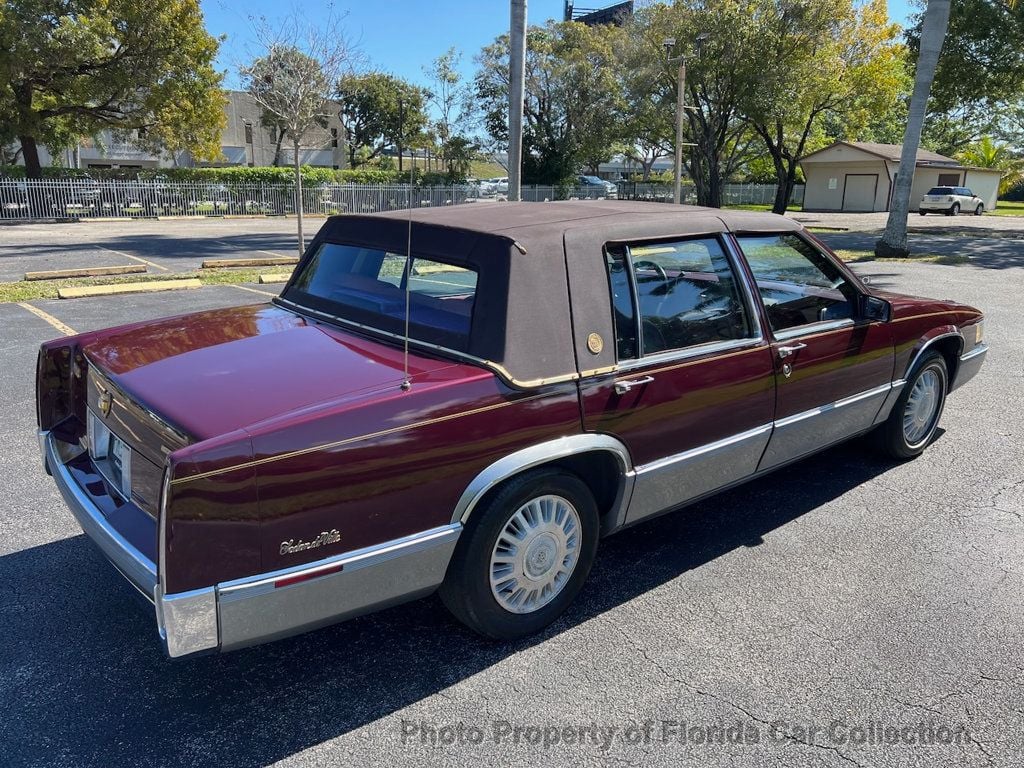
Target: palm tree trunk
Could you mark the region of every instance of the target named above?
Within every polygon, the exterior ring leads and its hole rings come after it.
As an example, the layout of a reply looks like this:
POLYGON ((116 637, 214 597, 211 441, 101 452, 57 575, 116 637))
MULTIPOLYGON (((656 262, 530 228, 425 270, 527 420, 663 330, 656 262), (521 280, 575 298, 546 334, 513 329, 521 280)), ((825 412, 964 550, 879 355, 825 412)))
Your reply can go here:
POLYGON ((922 129, 932 83, 947 29, 950 12, 950 0, 928 0, 923 22, 920 43, 920 49, 899 167, 886 228, 882 238, 875 244, 875 254, 879 257, 905 257, 909 255, 907 243, 907 221, 911 190, 922 129))

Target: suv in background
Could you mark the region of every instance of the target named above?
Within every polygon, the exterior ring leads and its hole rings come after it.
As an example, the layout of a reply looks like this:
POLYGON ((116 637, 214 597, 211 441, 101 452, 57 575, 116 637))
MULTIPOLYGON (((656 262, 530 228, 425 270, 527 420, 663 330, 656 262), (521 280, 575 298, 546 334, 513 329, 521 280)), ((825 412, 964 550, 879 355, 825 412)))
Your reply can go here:
POLYGON ((596 176, 588 175, 580 175, 577 179, 577 186, 580 191, 591 194, 595 193, 600 196, 610 199, 617 199, 617 186, 596 176))
POLYGON ((943 213, 947 215, 955 216, 962 211, 971 212, 979 216, 984 213, 984 201, 973 193, 971 189, 964 187, 941 187, 932 187, 923 197, 919 205, 919 213, 923 216, 929 213, 943 213))

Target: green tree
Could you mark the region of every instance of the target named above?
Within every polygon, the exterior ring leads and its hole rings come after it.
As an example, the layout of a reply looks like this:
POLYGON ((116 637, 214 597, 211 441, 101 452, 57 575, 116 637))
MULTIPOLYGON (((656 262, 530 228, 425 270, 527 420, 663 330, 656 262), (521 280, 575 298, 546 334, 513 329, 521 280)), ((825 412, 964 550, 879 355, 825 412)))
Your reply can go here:
POLYGON ((16 138, 20 143, 28 177, 37 178, 41 175, 38 146, 67 147, 83 137, 106 129, 144 132, 143 142, 172 149, 187 149, 195 156, 211 160, 220 155, 219 137, 224 124, 220 74, 213 67, 219 43, 206 32, 198 0, 36 0, 6 0, 0 11, 0 140, 16 138))
POLYGON ((468 175, 472 161, 479 150, 479 145, 467 135, 475 110, 472 88, 465 81, 459 70, 462 55, 453 47, 434 60, 429 68, 425 67, 423 71, 431 82, 424 95, 438 116, 430 125, 437 142, 437 149, 450 181, 462 181, 468 175))
POLYGON ((750 32, 755 36, 763 70, 751 87, 744 89, 740 109, 762 141, 775 168, 777 190, 772 211, 783 214, 791 198, 801 158, 828 142, 820 130, 826 118, 844 133, 840 138, 855 137, 875 118, 884 115, 907 87, 903 48, 896 40, 899 28, 888 21, 886 0, 873 0, 859 7, 851 0, 818 0, 813 2, 786 0, 759 0, 750 32))
MULTIPOLYGON (((616 45, 622 31, 612 26, 589 27, 575 22, 550 23, 543 27, 531 27, 527 34, 526 76, 524 101, 523 178, 526 183, 561 184, 575 177, 584 166, 593 168, 613 155, 621 134, 623 104, 616 45)), ((477 58, 476 92, 484 114, 483 125, 496 142, 507 142, 508 64, 508 35, 503 35, 481 51, 477 58)))
POLYGON ((998 143, 988 136, 984 136, 977 142, 965 148, 957 154, 957 159, 966 165, 975 167, 996 169, 1003 172, 998 194, 1003 195, 1024 178, 1024 154, 1005 143, 998 143))
POLYGON ((336 94, 341 104, 341 118, 346 128, 350 161, 353 167, 371 160, 392 147, 399 151, 399 170, 403 169, 402 149, 421 143, 429 121, 425 111, 426 98, 423 89, 393 75, 380 72, 371 72, 366 74, 350 75, 341 78, 336 85, 336 94))

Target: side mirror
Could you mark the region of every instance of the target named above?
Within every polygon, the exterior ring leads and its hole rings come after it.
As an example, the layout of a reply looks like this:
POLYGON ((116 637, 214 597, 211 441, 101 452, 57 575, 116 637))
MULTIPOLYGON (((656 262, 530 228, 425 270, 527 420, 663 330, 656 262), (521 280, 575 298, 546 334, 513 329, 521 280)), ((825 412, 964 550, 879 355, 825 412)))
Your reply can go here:
POLYGON ((863 295, 862 300, 861 315, 863 319, 874 321, 889 322, 891 315, 891 308, 888 302, 880 298, 868 295, 863 295))

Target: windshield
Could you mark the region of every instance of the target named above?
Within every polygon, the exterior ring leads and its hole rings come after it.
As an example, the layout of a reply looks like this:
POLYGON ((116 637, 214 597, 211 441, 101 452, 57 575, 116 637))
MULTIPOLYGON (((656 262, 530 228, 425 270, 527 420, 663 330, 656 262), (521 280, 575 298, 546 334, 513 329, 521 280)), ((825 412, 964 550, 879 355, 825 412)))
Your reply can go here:
POLYGON ((934 187, 929 190, 926 194, 931 195, 953 195, 953 188, 949 187, 934 187))
POLYGON ((406 271, 406 255, 360 246, 323 242, 285 290, 283 298, 302 306, 393 334, 404 335, 407 280, 409 291, 409 337, 461 351, 467 351, 477 286, 477 273, 469 268, 412 254, 411 275, 406 271))
POLYGON ((581 179, 585 182, 589 184, 596 185, 603 185, 604 183, 602 180, 594 176, 582 176, 581 179))

